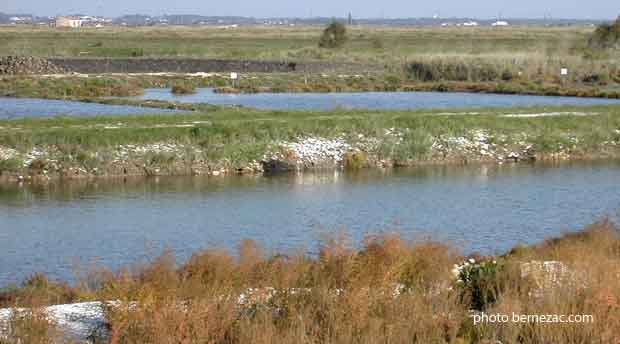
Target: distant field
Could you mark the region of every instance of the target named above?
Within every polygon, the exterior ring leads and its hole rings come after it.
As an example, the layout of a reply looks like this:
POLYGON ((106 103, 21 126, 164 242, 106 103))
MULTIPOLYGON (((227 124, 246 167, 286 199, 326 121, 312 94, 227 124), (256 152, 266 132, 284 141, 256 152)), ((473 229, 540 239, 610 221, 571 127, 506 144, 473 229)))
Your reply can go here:
MULTIPOLYGON (((112 27, 99 29, 87 28, 78 30, 23 27, 0 27, 0 55, 29 55, 43 57, 106 57, 115 58, 138 57, 212 58, 239 60, 256 60, 335 63, 379 73, 379 77, 369 76, 363 84, 312 82, 327 73, 348 74, 339 69, 336 73, 330 68, 317 69, 314 76, 303 75, 303 81, 288 75, 277 82, 267 80, 254 80, 239 90, 245 92, 320 91, 419 90, 464 91, 610 97, 616 98, 620 83, 620 54, 618 50, 606 49, 593 50, 586 45, 595 28, 588 26, 553 27, 534 26, 488 27, 400 27, 348 26, 348 41, 342 49, 326 49, 317 47, 323 26, 267 27, 244 27, 233 29, 170 26, 130 28, 112 27), (457 88, 448 82, 461 82, 457 88), (560 75, 563 69, 568 71, 568 75, 560 75), (469 83, 469 87, 462 87, 461 83, 469 83)), ((13 88, 4 94, 17 94, 13 88)), ((156 72, 165 72, 170 70, 152 70, 156 72)))
POLYGON ((569 57, 576 42, 582 41, 594 28, 582 26, 558 28, 516 26, 505 28, 426 28, 404 27, 366 27, 354 26, 349 28, 350 39, 345 48, 336 50, 318 49, 317 43, 322 27, 316 26, 278 28, 268 27, 253 27, 233 29, 197 27, 114 28, 70 30, 18 27, 0 28, 0 55, 32 55, 44 57, 56 56, 131 57, 149 56, 153 57, 178 56, 212 58, 280 60, 329 60, 351 62, 389 63, 406 61, 417 56, 460 56, 513 58, 558 56, 569 57))

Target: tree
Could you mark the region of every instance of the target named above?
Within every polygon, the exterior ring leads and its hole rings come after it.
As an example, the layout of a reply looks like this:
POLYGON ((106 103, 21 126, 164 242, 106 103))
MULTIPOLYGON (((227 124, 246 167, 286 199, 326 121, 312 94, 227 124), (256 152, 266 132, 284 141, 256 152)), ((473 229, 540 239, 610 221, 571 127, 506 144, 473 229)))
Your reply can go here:
POLYGON ((590 47, 597 48, 601 48, 605 49, 616 48, 620 43, 620 16, 615 22, 611 23, 605 23, 598 25, 593 35, 590 39, 589 42, 590 47))
POLYGON ((326 27, 319 41, 319 47, 324 48, 338 48, 343 46, 347 40, 346 26, 343 24, 334 20, 326 27))

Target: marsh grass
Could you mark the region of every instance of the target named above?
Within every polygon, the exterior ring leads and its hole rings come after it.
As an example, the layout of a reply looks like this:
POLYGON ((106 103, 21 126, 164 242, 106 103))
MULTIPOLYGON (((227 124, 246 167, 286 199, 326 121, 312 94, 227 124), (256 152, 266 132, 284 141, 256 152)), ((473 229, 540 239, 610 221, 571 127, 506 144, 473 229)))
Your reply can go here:
MULTIPOLYGON (((379 113, 372 110, 292 111, 242 109, 238 108, 216 108, 208 112, 167 115, 111 116, 80 118, 65 117, 0 120, 0 145, 26 153, 37 147, 43 147, 54 154, 63 156, 54 159, 87 167, 98 167, 110 161, 119 145, 143 145, 163 142, 187 146, 185 157, 173 157, 175 161, 157 155, 145 160, 143 164, 163 166, 172 161, 176 163, 206 160, 215 163, 225 163, 228 168, 242 168, 246 163, 263 159, 264 154, 282 142, 293 142, 308 136, 334 138, 342 135, 352 142, 356 142, 358 135, 378 139, 380 144, 366 148, 364 152, 367 157, 405 162, 431 160, 433 143, 439 138, 470 137, 473 131, 485 131, 491 143, 499 143, 508 147, 520 145, 524 140, 534 145, 537 153, 548 154, 564 152, 577 156, 613 154, 615 145, 620 144, 620 119, 616 106, 566 107, 455 110, 449 114, 442 110, 384 110, 379 113), (559 116, 522 118, 501 117, 504 114, 532 114, 548 112, 575 112, 593 115, 584 116, 567 114, 559 116), (397 128, 403 135, 398 138, 384 134, 389 128, 397 128)), ((20 169, 18 161, 9 160, 2 163, 2 170, 8 172, 20 169)))
POLYGON ((338 50, 320 49, 316 44, 324 27, 318 26, 271 27, 244 27, 233 30, 223 30, 211 27, 160 27, 84 29, 78 31, 63 31, 46 28, 0 28, 0 55, 66 56, 81 56, 80 53, 88 52, 88 56, 131 57, 137 54, 150 57, 172 56, 248 59, 283 60, 324 60, 387 64, 400 63, 415 56, 430 55, 436 56, 449 54, 482 56, 495 55, 513 56, 517 54, 566 56, 580 54, 572 50, 576 42, 586 42, 594 28, 582 26, 559 28, 549 28, 534 26, 515 26, 506 30, 491 28, 376 27, 355 25, 348 27, 349 39, 345 48, 338 50), (377 44, 379 38, 382 44, 377 44))
MULTIPOLYGON (((608 219, 602 219, 581 231, 568 233, 535 245, 517 247, 503 255, 494 257, 470 256, 480 262, 498 261, 498 269, 480 276, 485 278, 474 284, 456 282, 450 268, 464 259, 455 250, 441 243, 424 240, 405 240, 393 233, 369 235, 358 246, 343 234, 327 237, 319 242, 316 255, 294 250, 286 254, 269 254, 253 241, 240 241, 236 254, 220 249, 209 249, 195 253, 185 262, 179 265, 172 251, 168 251, 117 271, 99 269, 84 276, 79 284, 79 292, 91 299, 120 301, 104 309, 110 332, 107 343, 292 343, 304 342, 335 343, 363 342, 476 343, 493 342, 556 343, 617 342, 620 331, 620 298, 617 294, 620 256, 620 226, 608 219), (593 323, 486 323, 474 325, 469 312, 475 304, 474 290, 492 296, 476 306, 488 314, 581 314, 594 316, 593 323), (521 277, 520 264, 524 262, 559 260, 567 266, 567 274, 541 292, 533 279, 521 277)), ((39 338, 43 344, 50 335, 42 318, 30 314, 28 320, 14 318, 20 338, 39 338)), ((40 289, 43 299, 51 292, 40 289)))
POLYGON ((36 344, 52 344, 57 343, 60 338, 62 338, 62 334, 58 329, 55 323, 42 309, 31 306, 27 309, 13 309, 8 321, 6 337, 0 339, 0 343, 5 344, 38 343, 36 344))
POLYGON ((4 78, 0 78, 0 91, 3 96, 23 96, 41 98, 49 98, 56 99, 118 97, 136 96, 144 93, 143 87, 139 83, 134 80, 126 78, 115 78, 111 77, 91 78, 72 77, 60 78, 13 77, 8 77, 4 78))

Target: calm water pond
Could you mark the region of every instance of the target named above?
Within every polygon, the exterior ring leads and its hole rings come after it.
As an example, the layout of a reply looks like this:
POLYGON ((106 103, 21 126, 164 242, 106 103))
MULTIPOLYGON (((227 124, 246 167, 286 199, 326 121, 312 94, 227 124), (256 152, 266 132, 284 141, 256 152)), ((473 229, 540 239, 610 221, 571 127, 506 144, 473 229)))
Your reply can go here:
POLYGON ((62 115, 75 116, 115 115, 116 115, 172 112, 172 110, 146 108, 134 106, 114 105, 110 105, 59 100, 24 98, 20 98, 0 97, 0 119, 6 119, 24 117, 46 117, 62 115))
POLYGON ((489 94, 455 93, 425 92, 375 92, 353 93, 281 93, 235 94, 222 94, 214 93, 212 89, 203 88, 197 90, 197 94, 187 95, 173 95, 170 89, 146 89, 144 95, 135 98, 140 99, 175 101, 190 103, 208 103, 222 105, 241 105, 249 107, 268 109, 315 109, 326 110, 338 107, 351 108, 380 109, 454 108, 499 107, 549 105, 587 105, 620 104, 620 100, 616 99, 587 98, 489 94))
POLYGON ((565 230, 578 229, 605 214, 615 215, 620 206, 620 164, 610 162, 596 164, 476 166, 466 167, 427 167, 389 172, 367 171, 356 174, 339 173, 290 175, 274 177, 170 178, 108 182, 76 182, 37 187, 10 185, 0 186, 0 286, 19 281, 32 272, 41 271, 55 277, 71 279, 75 265, 87 266, 95 262, 114 268, 137 260, 149 252, 158 252, 166 246, 175 250, 180 260, 186 258, 192 251, 213 246, 232 248, 243 238, 254 238, 269 249, 286 250, 302 248, 312 251, 325 233, 338 233, 345 229, 357 242, 366 233, 394 229, 408 238, 427 237, 449 241, 466 252, 477 251, 488 253, 503 251, 518 243, 533 243, 565 230))

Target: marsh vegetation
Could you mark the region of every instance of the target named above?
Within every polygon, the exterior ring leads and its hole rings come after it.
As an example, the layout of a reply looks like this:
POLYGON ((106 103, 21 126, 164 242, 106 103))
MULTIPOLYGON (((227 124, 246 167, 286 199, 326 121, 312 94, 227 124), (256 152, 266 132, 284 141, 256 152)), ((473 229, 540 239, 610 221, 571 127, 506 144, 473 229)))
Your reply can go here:
POLYGON ((188 343, 301 342, 369 342, 389 340, 393 342, 476 343, 491 341, 539 343, 554 342, 612 342, 616 340, 620 325, 617 313, 620 302, 616 294, 620 238, 618 225, 604 218, 579 232, 565 234, 532 246, 519 246, 499 256, 461 255, 454 248, 432 241, 407 241, 394 234, 369 235, 356 249, 344 235, 325 238, 318 244, 318 255, 310 256, 304 253, 268 254, 252 241, 240 241, 236 254, 214 248, 197 252, 186 262, 178 264, 170 251, 117 271, 94 269, 74 285, 51 281, 40 275, 35 275, 20 286, 0 291, 0 306, 31 306, 33 311, 14 315, 7 343, 29 340, 46 343, 59 336, 58 328, 49 325, 38 307, 51 304, 91 300, 117 300, 103 309, 108 328, 92 332, 95 337, 107 332, 100 342, 119 343, 166 343, 183 341, 188 343), (578 323, 474 323, 471 311, 492 314, 547 314, 592 316, 593 321, 578 323))

